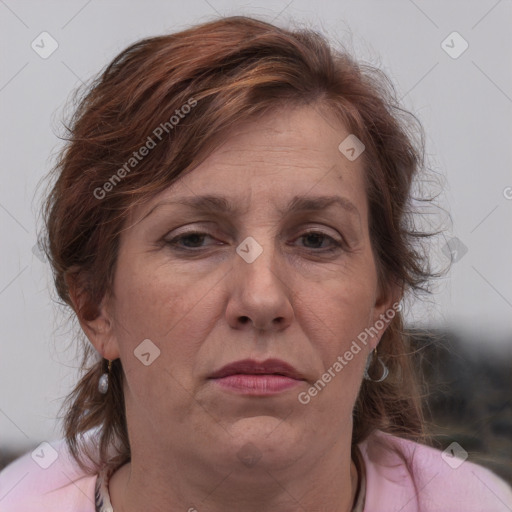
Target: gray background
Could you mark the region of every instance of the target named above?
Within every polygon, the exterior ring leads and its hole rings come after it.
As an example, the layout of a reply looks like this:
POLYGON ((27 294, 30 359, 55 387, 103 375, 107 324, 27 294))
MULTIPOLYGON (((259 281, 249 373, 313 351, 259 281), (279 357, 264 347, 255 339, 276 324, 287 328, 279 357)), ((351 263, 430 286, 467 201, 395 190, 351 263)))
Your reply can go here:
MULTIPOLYGON (((0 444, 12 447, 32 446, 61 436, 56 414, 77 375, 72 332, 60 310, 52 302, 52 281, 48 265, 34 253, 42 177, 47 173, 61 144, 57 136, 67 100, 74 89, 104 67, 120 51, 140 38, 177 31, 220 15, 250 14, 286 26, 291 18, 298 25, 314 28, 342 43, 359 58, 385 70, 393 80, 405 107, 417 115, 425 127, 431 169, 439 183, 430 187, 433 193, 441 192, 432 225, 445 228, 445 235, 432 245, 432 260, 441 267, 449 262, 442 247, 455 236, 467 250, 445 278, 439 280, 432 298, 406 306, 408 324, 456 329, 463 338, 493 352, 511 352, 512 284, 510 265, 511 259, 512 179, 511 168, 512 88, 511 1, 331 1, 289 0, 240 2, 212 0, 121 2, 90 0, 50 2, 0 0, 1 75, 0 80, 1 135, 0 251, 0 444), (44 60, 30 46, 44 30, 51 34, 60 46, 51 56, 44 60), (441 44, 455 30, 470 44, 467 50, 455 60, 446 53, 441 44)), ((457 51, 460 43, 447 41, 457 51)))

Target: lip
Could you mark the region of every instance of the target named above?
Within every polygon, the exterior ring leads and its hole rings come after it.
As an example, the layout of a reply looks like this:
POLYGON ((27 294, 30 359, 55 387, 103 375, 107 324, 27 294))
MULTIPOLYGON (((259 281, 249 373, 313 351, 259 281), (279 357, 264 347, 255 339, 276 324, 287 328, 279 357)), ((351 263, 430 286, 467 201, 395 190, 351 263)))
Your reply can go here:
POLYGON ((248 395, 261 396, 270 395, 282 392, 296 386, 305 379, 294 367, 283 361, 278 359, 270 359, 260 362, 250 359, 245 359, 228 364, 217 371, 209 377, 223 388, 229 390, 239 393, 248 395))

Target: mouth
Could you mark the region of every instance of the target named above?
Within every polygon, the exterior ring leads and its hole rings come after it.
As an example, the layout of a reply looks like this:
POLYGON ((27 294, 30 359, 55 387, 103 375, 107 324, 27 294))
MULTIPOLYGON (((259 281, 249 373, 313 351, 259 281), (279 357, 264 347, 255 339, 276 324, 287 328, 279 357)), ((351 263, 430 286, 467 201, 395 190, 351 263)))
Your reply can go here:
POLYGON ((292 388, 298 385, 306 379, 294 367, 283 361, 276 359, 268 359, 262 362, 258 362, 250 359, 247 359, 228 364, 212 374, 209 378, 225 390, 231 391, 241 394, 257 396, 264 396, 279 393, 292 388))

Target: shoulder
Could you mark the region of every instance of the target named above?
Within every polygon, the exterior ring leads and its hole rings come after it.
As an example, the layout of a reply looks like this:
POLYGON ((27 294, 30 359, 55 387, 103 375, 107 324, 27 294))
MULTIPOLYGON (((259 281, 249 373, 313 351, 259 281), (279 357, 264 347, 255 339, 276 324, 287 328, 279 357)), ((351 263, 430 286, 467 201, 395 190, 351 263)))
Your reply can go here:
POLYGON ((55 512, 95 512, 94 493, 97 475, 85 474, 77 465, 70 455, 64 440, 59 440, 54 442, 42 443, 32 452, 27 453, 14 461, 0 472, 0 511, 5 512, 34 512, 44 510, 51 510, 55 512))
POLYGON ((403 512, 448 512, 464 510, 466 512, 512 511, 512 488, 503 480, 488 469, 458 457, 457 448, 451 455, 431 447, 376 431, 359 445, 365 462, 367 485, 365 512, 389 512, 399 510, 403 512))

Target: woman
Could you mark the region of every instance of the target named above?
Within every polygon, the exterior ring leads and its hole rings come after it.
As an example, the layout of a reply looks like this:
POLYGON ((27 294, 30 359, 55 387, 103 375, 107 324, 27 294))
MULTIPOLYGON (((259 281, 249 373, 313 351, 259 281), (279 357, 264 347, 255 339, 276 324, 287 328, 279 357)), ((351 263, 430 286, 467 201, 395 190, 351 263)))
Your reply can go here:
POLYGON ((512 494, 506 483, 486 469, 465 461, 457 447, 447 454, 427 446, 417 386, 403 330, 400 302, 404 295, 426 287, 431 273, 415 241, 421 237, 408 220, 411 183, 422 162, 421 145, 415 145, 383 76, 357 65, 348 55, 336 52, 316 33, 287 31, 254 19, 235 16, 204 24, 176 34, 143 40, 117 56, 83 98, 72 122, 69 142, 56 167, 56 179, 46 204, 47 251, 60 298, 72 308, 87 339, 84 346, 84 376, 66 402, 65 441, 42 445, 1 472, 2 511, 43 510, 135 512, 141 510, 226 511, 392 511, 511 510, 512 494))

